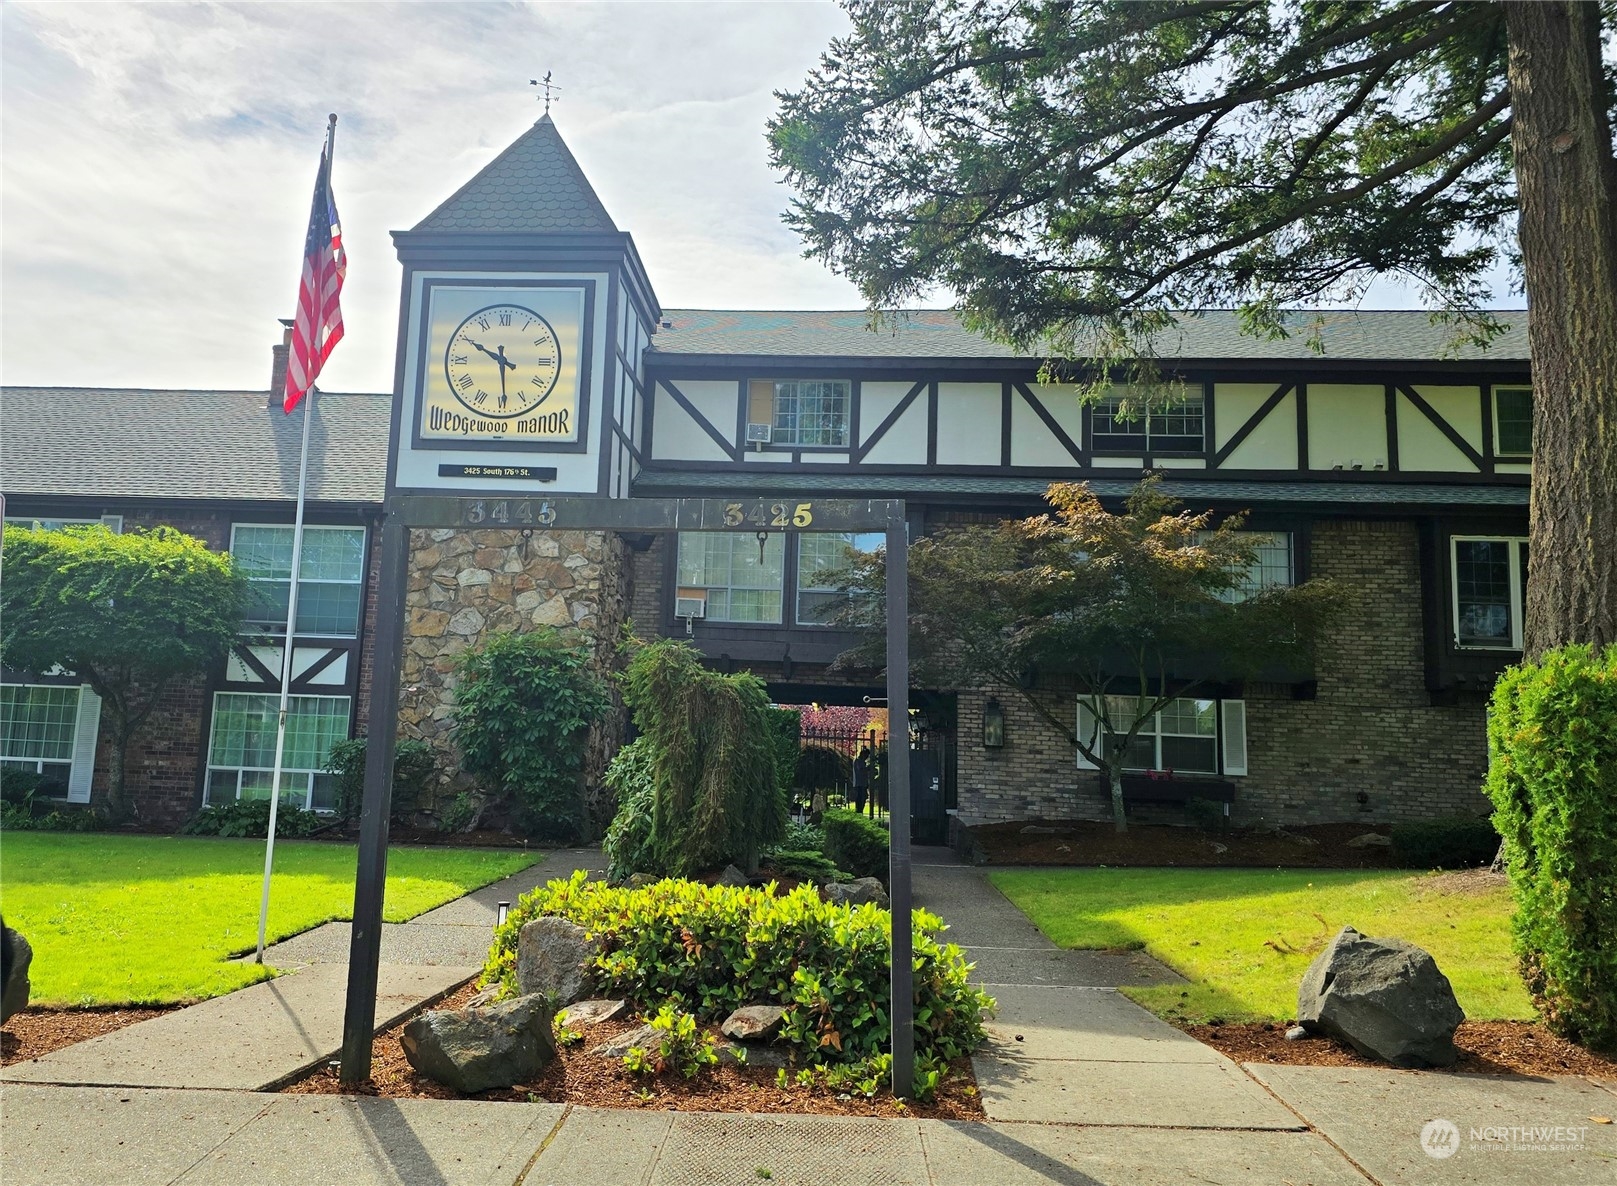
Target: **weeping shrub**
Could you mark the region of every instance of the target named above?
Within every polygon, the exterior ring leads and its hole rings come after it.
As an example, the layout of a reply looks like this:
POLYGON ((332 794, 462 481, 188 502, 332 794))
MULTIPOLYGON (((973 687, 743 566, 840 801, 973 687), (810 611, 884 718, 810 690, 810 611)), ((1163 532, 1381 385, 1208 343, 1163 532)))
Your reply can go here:
POLYGON ((603 851, 608 861, 608 875, 614 881, 623 881, 636 872, 658 874, 663 871, 652 836, 652 820, 655 794, 651 765, 651 751, 647 738, 643 736, 620 748, 605 772, 604 781, 614 794, 618 806, 617 811, 603 838, 603 851))
POLYGON ((1521 973, 1545 1024, 1566 1039, 1603 1051, 1617 1048, 1617 850, 1617 645, 1596 656, 1587 645, 1574 645, 1546 653, 1539 662, 1508 669, 1495 686, 1489 716, 1490 767, 1486 789, 1495 806, 1494 823, 1502 837, 1516 908, 1513 929, 1521 973))
POLYGON ((681 876, 734 861, 756 873, 761 849, 782 836, 788 816, 779 758, 783 751, 782 732, 773 722, 765 684, 749 672, 726 675, 704 669, 698 653, 686 644, 662 640, 636 647, 624 676, 624 697, 643 736, 653 792, 650 837, 660 870, 681 876))

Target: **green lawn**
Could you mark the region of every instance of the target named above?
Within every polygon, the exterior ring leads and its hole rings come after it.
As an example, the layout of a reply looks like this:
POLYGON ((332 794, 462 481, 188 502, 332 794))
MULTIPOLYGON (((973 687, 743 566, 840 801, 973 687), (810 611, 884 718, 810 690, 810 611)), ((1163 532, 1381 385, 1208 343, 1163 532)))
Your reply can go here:
MULTIPOLYGON (((80 1005, 175 1002, 216 996, 271 976, 266 968, 225 961, 255 949, 264 853, 263 840, 8 832, 0 843, 0 907, 8 924, 22 932, 33 946, 32 999, 37 1004, 80 1005)), ((355 846, 278 840, 268 922, 269 941, 287 937, 327 921, 351 918, 356 864, 355 846)), ((535 863, 539 854, 492 850, 399 847, 390 850, 384 912, 387 921, 402 921, 535 863)))
POLYGON ((1511 904, 1505 888, 1463 893, 1436 893, 1431 874, 1300 870, 1124 869, 1002 870, 991 879, 1055 944, 1071 948, 1141 948, 1184 975, 1191 985, 1125 989, 1128 995, 1162 1017, 1192 1021, 1286 1020, 1295 1016, 1297 986, 1308 964, 1344 923, 1368 935, 1401 938, 1427 949, 1450 980, 1468 1017, 1475 1019, 1532 1018, 1534 1013, 1514 966, 1509 929, 1511 904))

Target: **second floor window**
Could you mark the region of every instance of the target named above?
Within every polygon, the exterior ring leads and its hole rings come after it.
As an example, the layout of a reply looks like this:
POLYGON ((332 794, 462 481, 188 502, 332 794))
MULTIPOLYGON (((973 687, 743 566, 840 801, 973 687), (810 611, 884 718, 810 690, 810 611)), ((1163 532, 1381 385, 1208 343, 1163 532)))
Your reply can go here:
POLYGON ((797 536, 798 554, 796 620, 801 625, 827 624, 836 610, 848 604, 851 598, 870 595, 847 587, 847 574, 858 555, 874 553, 886 543, 882 533, 824 533, 808 532, 797 536))
MULTIPOLYGON (((355 637, 363 598, 365 531, 362 527, 306 526, 304 530, 296 630, 297 635, 355 637)), ((284 633, 290 592, 294 528, 287 526, 237 524, 233 529, 231 552, 252 585, 253 595, 246 620, 249 628, 258 633, 284 633)))
POLYGON ((773 382, 771 444, 818 447, 847 447, 849 442, 849 422, 851 399, 851 384, 844 380, 792 380, 773 382))
POLYGON ((1121 398, 1115 396, 1102 399, 1093 406, 1091 424, 1092 447, 1098 451, 1157 452, 1201 452, 1204 447, 1204 406, 1201 391, 1187 393, 1185 398, 1154 410, 1137 412, 1130 418, 1123 418, 1119 411, 1121 398))
POLYGON ((703 618, 708 621, 736 623, 780 623, 782 619, 784 574, 785 536, 769 535, 761 546, 753 535, 744 533, 682 532, 678 538, 677 580, 679 598, 704 601, 703 618))
POLYGON ((1494 388, 1495 453, 1501 457, 1530 457, 1532 452, 1532 392, 1526 388, 1494 388))

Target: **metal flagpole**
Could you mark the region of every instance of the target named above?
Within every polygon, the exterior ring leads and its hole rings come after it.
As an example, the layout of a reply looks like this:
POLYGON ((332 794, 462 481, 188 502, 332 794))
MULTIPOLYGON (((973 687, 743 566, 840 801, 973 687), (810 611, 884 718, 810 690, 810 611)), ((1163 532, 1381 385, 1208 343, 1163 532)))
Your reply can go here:
POLYGON ((293 537, 290 591, 282 661, 278 719, 271 789, 270 809, 257 936, 256 963, 263 963, 280 787, 284 756, 293 662, 295 627, 298 602, 310 428, 318 388, 311 387, 304 401, 301 454, 293 537))

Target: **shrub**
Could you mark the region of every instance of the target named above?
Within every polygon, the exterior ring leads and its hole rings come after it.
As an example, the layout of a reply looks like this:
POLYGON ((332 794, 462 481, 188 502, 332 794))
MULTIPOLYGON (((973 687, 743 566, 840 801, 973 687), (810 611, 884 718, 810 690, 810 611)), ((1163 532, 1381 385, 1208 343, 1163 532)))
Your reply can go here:
POLYGON ((28 831, 84 832, 104 830, 108 825, 108 820, 89 808, 54 809, 37 815, 38 800, 24 804, 6 802, 0 803, 0 831, 28 831))
MULTIPOLYGON (((670 879, 636 890, 589 881, 579 872, 570 880, 555 880, 522 897, 496 934, 482 980, 514 994, 517 937, 525 923, 543 915, 563 916, 598 937, 602 946, 593 970, 602 993, 631 997, 646 1012, 664 1008, 694 1014, 699 1022, 717 1021, 742 1004, 769 1002, 786 1007, 781 1037, 806 1065, 865 1064, 889 1047, 890 914, 872 905, 852 907, 824 903, 810 886, 777 896, 761 888, 716 886, 670 879)), ((916 1051, 919 1065, 930 1068, 969 1052, 983 1041, 982 1021, 993 1000, 967 983, 968 965, 959 947, 937 941, 942 920, 919 909, 913 916, 916 1051)))
POLYGON ((1617 879, 1617 645, 1596 656, 1588 646, 1575 645, 1546 653, 1539 662, 1508 669, 1495 686, 1489 716, 1490 769, 1486 788, 1496 808, 1494 822, 1502 835, 1517 910, 1513 924, 1516 949, 1525 983, 1547 1025, 1559 1035, 1595 1049, 1617 1049, 1617 879))
POLYGON ((659 1074, 666 1070, 677 1070, 687 1079, 695 1077, 701 1070, 719 1064, 714 1034, 700 1030, 695 1015, 664 1006, 648 1019, 647 1025, 659 1035, 656 1044, 648 1048, 636 1046, 630 1048, 623 1060, 625 1065, 631 1072, 639 1074, 659 1074))
POLYGON ((589 651, 555 630, 544 626, 531 632, 495 634, 480 646, 464 653, 459 661, 460 681, 453 715, 464 768, 480 779, 491 801, 510 812, 517 827, 528 833, 564 841, 574 841, 583 830, 581 773, 587 729, 611 708, 605 685, 590 667, 589 651))
POLYGON ((801 710, 770 707, 767 711, 766 721, 775 747, 776 778, 783 795, 789 802, 796 782, 797 763, 800 750, 801 726, 801 710))
POLYGON ((621 881, 638 872, 659 874, 663 872, 652 837, 654 789, 649 742, 644 736, 620 748, 605 772, 604 781, 617 797, 618 809, 603 838, 603 851, 608 861, 608 875, 612 880, 621 881))
POLYGON ((839 868, 855 877, 876 877, 886 882, 889 868, 888 833, 886 828, 856 812, 840 809, 828 809, 823 814, 821 823, 825 837, 825 854, 839 868))
MULTIPOLYGON (((405 821, 413 814, 435 769, 435 761, 431 745, 419 739, 402 739, 396 743, 390 817, 395 822, 405 821)), ((346 822, 358 818, 362 806, 367 747, 367 737, 361 736, 333 744, 326 769, 337 778, 335 810, 338 818, 346 822)))
POLYGON ((1396 825, 1391 830, 1393 848, 1400 863, 1408 867, 1424 869, 1452 869, 1473 868, 1490 864, 1499 850, 1500 836, 1487 819, 1456 818, 1445 820, 1416 822, 1396 825))
MULTIPOLYGON (((270 809, 270 799, 236 800, 222 805, 204 807, 181 828, 182 834, 230 837, 267 837, 270 809)), ((306 836, 330 823, 329 818, 282 803, 276 816, 276 837, 281 838, 306 836)))
POLYGON ((457 794, 439 814, 439 827, 441 831, 452 833, 468 831, 480 813, 477 805, 469 794, 462 792, 457 794))
POLYGON ((797 850, 778 848, 770 850, 764 859, 764 864, 775 873, 801 881, 821 883, 848 879, 849 875, 841 870, 819 849, 797 850))

